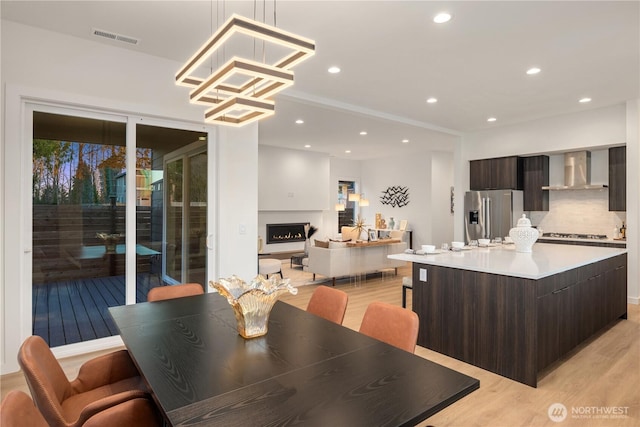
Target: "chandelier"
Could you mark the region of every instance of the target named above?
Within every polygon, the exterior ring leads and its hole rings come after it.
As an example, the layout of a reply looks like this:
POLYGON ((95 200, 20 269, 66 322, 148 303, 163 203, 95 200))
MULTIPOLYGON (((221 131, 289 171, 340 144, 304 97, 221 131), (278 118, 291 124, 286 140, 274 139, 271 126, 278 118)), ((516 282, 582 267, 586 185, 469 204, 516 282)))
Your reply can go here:
POLYGON ((205 122, 234 126, 241 126, 275 114, 275 104, 271 97, 294 83, 294 75, 291 68, 315 54, 315 42, 266 24, 233 14, 195 53, 176 74, 176 84, 191 88, 190 102, 211 107, 205 111, 204 118, 205 122), (197 77, 197 71, 236 34, 252 37, 256 40, 277 45, 287 51, 285 56, 269 64, 235 56, 214 71, 206 78, 197 77))

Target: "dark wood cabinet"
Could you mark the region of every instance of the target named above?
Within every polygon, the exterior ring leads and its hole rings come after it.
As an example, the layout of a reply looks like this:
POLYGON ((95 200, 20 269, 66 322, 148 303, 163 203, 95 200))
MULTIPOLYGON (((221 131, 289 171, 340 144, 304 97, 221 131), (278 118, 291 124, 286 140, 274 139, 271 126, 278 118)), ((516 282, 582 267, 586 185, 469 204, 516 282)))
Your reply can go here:
POLYGON ((541 188, 549 185, 549 157, 544 155, 539 156, 525 157, 523 160, 523 202, 525 211, 549 211, 549 191, 541 188))
POLYGON ((561 358, 585 340, 614 320, 627 315, 627 278, 626 274, 627 254, 622 254, 601 261, 536 280, 417 263, 413 263, 413 309, 420 318, 418 344, 422 346, 529 385, 536 387, 538 372, 561 358), (427 270, 426 282, 419 280, 421 268, 427 270))
POLYGON ((609 149, 609 211, 626 211, 626 147, 622 146, 623 147, 614 147, 609 149))
POLYGON ((512 156, 508 157, 474 160, 470 161, 470 190, 483 190, 504 189, 523 190, 523 161, 522 157, 512 156))
POLYGON ((470 161, 470 190, 483 190, 490 189, 492 185, 492 176, 491 159, 486 159, 484 160, 476 160, 470 161))
POLYGON ((538 344, 537 357, 538 370, 542 369, 557 360, 614 320, 626 317, 627 308, 626 254, 625 254, 576 269, 574 276, 566 275, 555 281, 554 286, 539 286, 539 295, 537 299, 538 344))

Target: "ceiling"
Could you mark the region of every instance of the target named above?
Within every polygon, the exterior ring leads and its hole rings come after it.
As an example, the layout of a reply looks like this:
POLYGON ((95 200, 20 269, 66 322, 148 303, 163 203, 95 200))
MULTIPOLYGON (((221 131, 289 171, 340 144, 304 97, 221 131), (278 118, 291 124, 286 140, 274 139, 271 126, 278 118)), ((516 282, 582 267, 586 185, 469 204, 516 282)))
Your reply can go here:
MULTIPOLYGON (((556 115, 617 104, 640 97, 640 1, 500 1, 442 2, 420 1, 280 1, 276 3, 276 26, 316 41, 316 55, 295 68, 295 85, 276 96, 276 116, 259 122, 260 144, 325 152, 336 157, 364 159, 429 150, 451 151, 460 134, 556 115), (431 19, 440 11, 448 11, 454 18, 446 24, 435 24, 431 19), (526 75, 526 70, 535 66, 543 70, 537 75, 526 75), (327 69, 334 64, 343 70, 338 74, 328 74, 327 69), (428 97, 437 97, 438 103, 427 104, 428 97), (578 103, 583 96, 593 99, 588 103, 578 103), (487 117, 496 117, 496 122, 487 122, 487 117), (295 124, 295 119, 303 119, 305 124, 295 124)), ((1 1, 1 18, 177 61, 176 71, 232 12, 273 25, 274 1, 259 2, 159 1, 1 1), (93 36, 92 27, 140 39, 137 46, 93 36)), ((251 56, 262 56, 262 47, 252 48, 251 56)))

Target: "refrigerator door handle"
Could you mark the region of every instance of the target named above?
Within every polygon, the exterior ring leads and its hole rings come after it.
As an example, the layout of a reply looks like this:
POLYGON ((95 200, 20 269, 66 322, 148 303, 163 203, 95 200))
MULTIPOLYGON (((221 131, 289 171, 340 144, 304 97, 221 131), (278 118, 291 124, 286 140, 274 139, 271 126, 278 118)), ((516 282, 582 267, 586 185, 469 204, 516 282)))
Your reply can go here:
POLYGON ((484 224, 483 231, 483 238, 490 238, 491 234, 491 199, 487 197, 488 198, 482 198, 482 207, 484 224))

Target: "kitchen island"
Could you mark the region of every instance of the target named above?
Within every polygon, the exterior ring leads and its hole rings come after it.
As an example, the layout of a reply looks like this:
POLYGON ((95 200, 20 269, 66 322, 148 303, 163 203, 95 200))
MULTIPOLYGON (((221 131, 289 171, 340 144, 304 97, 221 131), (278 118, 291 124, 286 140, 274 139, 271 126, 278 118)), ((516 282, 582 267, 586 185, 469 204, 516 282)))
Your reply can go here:
POLYGON ((548 244, 535 244, 532 253, 516 253, 513 245, 468 249, 457 252, 448 251, 431 255, 405 254, 388 255, 393 259, 413 262, 413 310, 420 316, 420 327, 417 344, 531 386, 536 387, 538 373, 604 327, 619 318, 627 318, 627 260, 626 249, 548 244))

